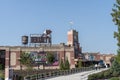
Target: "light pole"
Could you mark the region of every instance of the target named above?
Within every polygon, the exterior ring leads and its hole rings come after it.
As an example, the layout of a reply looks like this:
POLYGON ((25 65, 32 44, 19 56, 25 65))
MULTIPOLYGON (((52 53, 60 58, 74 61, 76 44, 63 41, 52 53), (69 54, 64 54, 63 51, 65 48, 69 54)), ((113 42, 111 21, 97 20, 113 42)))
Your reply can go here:
POLYGON ((38 71, 39 69, 39 60, 40 62, 39 57, 40 59, 39 55, 39 51, 37 51, 37 61, 38 71))

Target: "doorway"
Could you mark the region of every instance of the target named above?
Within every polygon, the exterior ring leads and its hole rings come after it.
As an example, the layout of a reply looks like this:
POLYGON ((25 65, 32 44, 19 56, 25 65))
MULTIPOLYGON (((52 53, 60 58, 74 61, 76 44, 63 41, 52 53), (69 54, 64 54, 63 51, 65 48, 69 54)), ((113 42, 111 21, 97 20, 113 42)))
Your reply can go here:
POLYGON ((0 70, 5 70, 5 55, 6 51, 4 50, 0 50, 0 70))

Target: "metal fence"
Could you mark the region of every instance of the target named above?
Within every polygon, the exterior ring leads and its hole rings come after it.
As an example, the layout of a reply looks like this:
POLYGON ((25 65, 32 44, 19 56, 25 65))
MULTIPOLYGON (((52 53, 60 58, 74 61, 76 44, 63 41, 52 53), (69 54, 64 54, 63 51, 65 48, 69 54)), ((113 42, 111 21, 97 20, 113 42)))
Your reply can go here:
POLYGON ((55 77, 65 75, 69 75, 80 72, 89 71, 95 69, 92 67, 85 67, 81 68, 77 68, 68 70, 61 70, 48 72, 43 73, 39 73, 31 75, 26 76, 25 75, 24 80, 45 80, 46 79, 55 77))

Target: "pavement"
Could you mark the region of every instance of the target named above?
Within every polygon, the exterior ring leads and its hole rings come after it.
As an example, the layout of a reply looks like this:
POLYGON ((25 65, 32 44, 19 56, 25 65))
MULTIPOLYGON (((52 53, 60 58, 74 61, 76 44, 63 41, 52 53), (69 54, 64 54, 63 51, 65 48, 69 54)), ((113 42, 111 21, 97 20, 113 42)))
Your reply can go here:
POLYGON ((88 71, 77 73, 70 75, 61 76, 53 78, 47 79, 45 80, 87 80, 88 79, 88 75, 95 73, 96 73, 109 69, 107 68, 103 68, 105 69, 95 70, 88 71))

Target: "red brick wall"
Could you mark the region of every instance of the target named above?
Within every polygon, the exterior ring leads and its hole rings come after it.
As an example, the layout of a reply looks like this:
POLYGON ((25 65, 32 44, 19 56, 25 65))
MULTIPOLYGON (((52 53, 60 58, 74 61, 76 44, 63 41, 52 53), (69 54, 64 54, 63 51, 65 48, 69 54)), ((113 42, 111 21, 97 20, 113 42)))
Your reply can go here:
POLYGON ((100 59, 100 55, 98 53, 96 56, 96 60, 99 61, 100 59))
POLYGON ((9 51, 6 51, 5 58, 5 67, 8 67, 9 65, 9 51))
MULTIPOLYGON (((14 64, 12 65, 13 68, 19 67, 20 65, 19 59, 20 59, 20 54, 21 54, 21 52, 19 48, 18 51, 16 50, 14 51, 13 49, 12 51, 6 51, 6 55, 5 56, 6 56, 6 61, 5 61, 5 64, 6 66, 9 66, 10 61, 9 61, 10 53, 16 53, 16 58, 15 58, 16 59, 16 62, 15 65, 14 64)), ((57 51, 59 54, 58 55, 59 55, 59 60, 63 59, 63 62, 65 60, 65 53, 68 52, 70 53, 70 64, 73 65, 76 63, 74 62, 74 51, 65 51, 63 50, 63 51, 57 51)), ((11 60, 11 59, 10 59, 11 60)), ((10 66, 11 66, 11 65, 10 66)))
MULTIPOLYGON (((69 64, 74 65, 75 64, 74 59, 74 51, 69 51, 70 55, 70 61, 71 63, 69 64)), ((61 58, 64 62, 65 58, 65 52, 64 51, 60 51, 59 54, 60 58, 59 58, 61 61, 61 58)), ((67 52, 68 52, 68 51, 67 50, 67 52)))
POLYGON ((70 34, 68 36, 68 41, 73 42, 73 36, 74 35, 70 34))
POLYGON ((20 56, 20 51, 11 51, 12 54, 13 52, 16 53, 16 64, 14 65, 11 66, 14 67, 21 65, 20 64, 19 60, 20 56))
POLYGON ((59 52, 60 58, 59 57, 60 61, 62 59, 64 62, 65 58, 64 59, 65 55, 65 51, 61 51, 59 52))
POLYGON ((74 65, 75 64, 74 59, 74 51, 71 51, 70 54, 71 59, 71 63, 69 64, 74 65))

